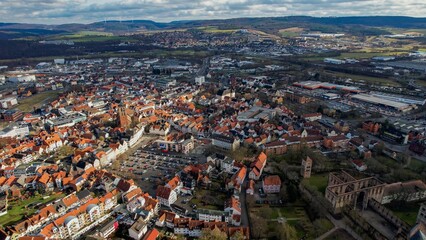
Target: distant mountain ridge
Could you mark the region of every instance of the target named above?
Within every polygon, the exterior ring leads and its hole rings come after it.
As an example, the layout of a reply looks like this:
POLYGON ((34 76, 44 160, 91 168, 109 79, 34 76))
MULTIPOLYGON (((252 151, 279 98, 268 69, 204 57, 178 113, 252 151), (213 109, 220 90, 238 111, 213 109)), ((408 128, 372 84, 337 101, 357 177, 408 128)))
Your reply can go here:
POLYGON ((72 33, 82 31, 101 31, 116 33, 116 34, 134 32, 142 30, 165 30, 183 28, 193 28, 207 26, 216 26, 223 29, 248 28, 262 30, 268 32, 276 32, 280 29, 292 27, 304 27, 313 31, 334 32, 339 31, 344 32, 349 31, 354 25, 373 28, 374 27, 415 28, 426 29, 426 18, 421 18, 394 16, 339 17, 320 17, 298 16, 289 16, 285 17, 240 18, 227 19, 207 20, 195 20, 175 21, 164 23, 147 20, 118 21, 96 22, 88 24, 81 24, 75 23, 54 25, 16 23, 0 23, 0 39, 5 34, 10 34, 20 36, 46 35, 64 33, 72 33))

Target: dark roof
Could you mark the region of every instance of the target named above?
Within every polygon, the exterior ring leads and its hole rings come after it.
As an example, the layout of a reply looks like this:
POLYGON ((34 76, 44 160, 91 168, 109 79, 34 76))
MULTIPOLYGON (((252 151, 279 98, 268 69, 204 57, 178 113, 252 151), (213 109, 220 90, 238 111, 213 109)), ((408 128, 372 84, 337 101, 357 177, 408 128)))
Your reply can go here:
POLYGON ((80 201, 81 200, 87 198, 89 195, 90 197, 90 191, 86 189, 85 189, 81 191, 76 193, 76 195, 80 201))
POLYGON ((225 135, 213 134, 212 136, 212 140, 213 139, 220 141, 229 143, 233 143, 234 142, 234 138, 232 137, 227 136, 225 135))

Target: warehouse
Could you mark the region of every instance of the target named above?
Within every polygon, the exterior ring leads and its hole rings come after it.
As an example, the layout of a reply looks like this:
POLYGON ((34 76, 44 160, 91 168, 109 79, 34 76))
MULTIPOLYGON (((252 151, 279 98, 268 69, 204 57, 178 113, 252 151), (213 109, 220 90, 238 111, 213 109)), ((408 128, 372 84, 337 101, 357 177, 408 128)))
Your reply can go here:
POLYGON ((303 82, 296 82, 292 85, 299 87, 311 90, 319 89, 336 90, 347 92, 355 93, 359 93, 360 91, 357 87, 353 87, 349 86, 334 84, 325 82, 313 81, 305 81, 303 82))
POLYGON ((372 95, 364 94, 356 94, 350 98, 373 104, 388 107, 395 109, 395 110, 404 112, 412 110, 412 106, 408 104, 394 101, 377 97, 372 95))

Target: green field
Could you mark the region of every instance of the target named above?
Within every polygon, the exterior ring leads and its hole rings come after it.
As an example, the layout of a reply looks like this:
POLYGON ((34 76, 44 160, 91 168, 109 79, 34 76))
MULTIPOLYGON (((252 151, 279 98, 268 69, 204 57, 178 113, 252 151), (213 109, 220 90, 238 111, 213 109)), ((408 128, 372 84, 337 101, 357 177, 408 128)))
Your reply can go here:
POLYGON ((16 108, 23 112, 29 112, 33 111, 33 107, 39 107, 45 103, 47 103, 57 98, 61 92, 59 91, 50 91, 48 92, 44 92, 36 94, 21 100, 19 98, 18 102, 19 104, 16 108))
POLYGON ((426 87, 426 81, 420 80, 416 80, 416 84, 423 87, 426 87))
POLYGON ((320 174, 316 175, 313 175, 309 178, 302 180, 304 181, 309 185, 316 187, 320 193, 325 194, 325 191, 328 184, 328 174, 320 174))
POLYGON ((390 209, 394 214, 411 226, 413 226, 416 222, 417 217, 420 206, 420 203, 405 203, 405 202, 396 206, 396 205, 392 203, 387 205, 386 207, 390 209))
POLYGON ((416 172, 420 172, 424 169, 426 168, 426 163, 420 160, 413 158, 412 158, 409 165, 408 164, 408 169, 412 170, 416 172))
POLYGON ((398 51, 388 51, 384 52, 357 52, 341 53, 339 57, 337 57, 335 58, 342 59, 350 58, 357 59, 367 59, 379 56, 395 56, 403 54, 405 54, 408 52, 398 51))
POLYGON ((305 217, 305 209, 302 207, 283 207, 279 208, 272 208, 273 210, 273 212, 271 216, 271 219, 276 219, 281 216, 281 217, 288 218, 301 218, 305 217))
POLYGON ((26 214, 26 216, 30 216, 35 213, 38 209, 39 208, 33 207, 30 208, 26 207, 30 204, 37 203, 47 203, 63 197, 66 195, 64 194, 59 194, 55 195, 52 195, 45 199, 42 198, 44 197, 39 196, 33 197, 25 200, 21 200, 10 203, 8 204, 13 208, 9 210, 7 214, 0 217, 0 226, 6 226, 14 223, 20 221, 26 214))
POLYGON ((212 26, 208 26, 206 27, 199 27, 195 29, 197 29, 207 33, 226 33, 230 34, 235 32, 238 30, 234 29, 219 29, 218 27, 212 26))
POLYGON ((361 75, 357 75, 345 73, 330 71, 325 71, 325 73, 328 73, 338 77, 345 78, 349 78, 356 82, 360 82, 374 84, 387 86, 396 87, 402 86, 399 83, 391 79, 381 78, 366 76, 361 75))
POLYGON ((130 37, 124 36, 116 36, 111 33, 107 32, 93 31, 83 31, 72 34, 58 35, 50 37, 48 40, 71 40, 75 42, 94 42, 113 41, 113 40, 120 41, 136 41, 136 40, 130 37))

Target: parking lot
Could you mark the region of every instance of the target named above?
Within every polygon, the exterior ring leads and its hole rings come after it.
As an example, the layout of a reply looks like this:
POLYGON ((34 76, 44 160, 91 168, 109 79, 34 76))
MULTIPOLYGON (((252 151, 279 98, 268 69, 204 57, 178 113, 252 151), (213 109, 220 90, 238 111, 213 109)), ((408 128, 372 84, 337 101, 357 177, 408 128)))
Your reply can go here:
POLYGON ((156 187, 163 184, 174 176, 179 171, 188 165, 201 163, 205 162, 205 158, 202 157, 188 156, 172 152, 165 153, 153 150, 147 150, 142 148, 137 150, 126 160, 120 163, 120 169, 118 173, 123 176, 132 178, 141 187, 143 191, 148 192, 150 195, 155 196, 156 187))

